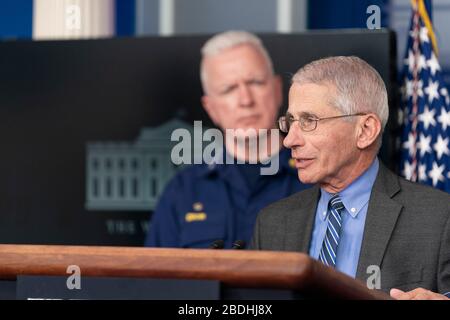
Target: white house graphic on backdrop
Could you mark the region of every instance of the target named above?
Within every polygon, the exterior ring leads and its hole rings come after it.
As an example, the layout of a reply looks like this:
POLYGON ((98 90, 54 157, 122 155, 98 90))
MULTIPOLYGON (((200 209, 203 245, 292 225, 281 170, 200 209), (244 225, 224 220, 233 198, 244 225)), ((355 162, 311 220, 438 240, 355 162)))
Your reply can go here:
MULTIPOLYGON (((166 184, 178 169, 172 162, 170 156, 172 147, 177 143, 170 140, 173 130, 180 128, 185 128, 193 134, 193 127, 182 121, 174 119, 156 128, 143 128, 136 142, 93 142, 87 144, 86 172, 86 210, 153 210, 160 195, 166 184)), ((201 153, 201 149, 192 151, 201 153)))

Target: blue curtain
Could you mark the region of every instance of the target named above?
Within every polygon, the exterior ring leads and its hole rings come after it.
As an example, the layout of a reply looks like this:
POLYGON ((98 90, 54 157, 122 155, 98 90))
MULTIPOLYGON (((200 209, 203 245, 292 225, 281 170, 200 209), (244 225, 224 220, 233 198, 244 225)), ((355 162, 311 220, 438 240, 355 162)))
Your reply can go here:
POLYGON ((32 26, 33 4, 33 0, 0 0, 0 38, 3 39, 18 39, 16 38, 28 39, 32 37, 32 26))
POLYGON ((116 36, 131 36, 135 34, 135 27, 136 7, 135 0, 116 0, 116 36))

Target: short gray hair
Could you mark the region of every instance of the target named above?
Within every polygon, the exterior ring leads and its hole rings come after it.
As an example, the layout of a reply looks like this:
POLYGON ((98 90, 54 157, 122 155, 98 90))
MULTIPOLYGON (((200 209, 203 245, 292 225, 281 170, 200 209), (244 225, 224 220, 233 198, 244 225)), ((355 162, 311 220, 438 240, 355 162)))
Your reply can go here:
POLYGON ((381 77, 377 71, 365 61, 355 56, 337 56, 314 61, 306 65, 299 69, 292 79, 292 83, 303 84, 307 83, 332 85, 337 89, 337 93, 330 104, 346 114, 351 114, 363 112, 368 112, 375 113, 379 118, 381 122, 383 132, 387 123, 389 114, 388 98, 386 87, 381 77))
POLYGON ((256 49, 263 57, 266 61, 269 70, 273 75, 273 65, 269 55, 262 42, 261 39, 254 34, 244 31, 227 31, 216 35, 211 38, 205 43, 201 49, 202 59, 200 69, 200 75, 203 88, 206 93, 206 72, 204 64, 205 58, 217 55, 228 49, 243 45, 249 45, 256 49))

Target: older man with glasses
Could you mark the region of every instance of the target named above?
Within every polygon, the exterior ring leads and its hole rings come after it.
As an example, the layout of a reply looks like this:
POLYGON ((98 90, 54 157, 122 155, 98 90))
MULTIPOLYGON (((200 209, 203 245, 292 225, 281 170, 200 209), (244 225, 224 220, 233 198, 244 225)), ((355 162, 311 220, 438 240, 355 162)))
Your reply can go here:
POLYGON ((388 119, 388 102, 386 88, 379 74, 367 63, 356 57, 332 57, 313 62, 303 67, 294 75, 289 94, 289 106, 287 114, 278 120, 279 129, 287 134, 283 144, 290 149, 298 171, 299 181, 317 186, 279 201, 262 210, 257 219, 252 244, 253 249, 305 252, 329 266, 366 282, 373 273, 367 273, 369 266, 377 266, 380 271, 382 290, 387 291, 396 299, 445 299, 450 292, 450 195, 434 189, 407 181, 388 170, 377 158, 381 143, 382 134, 388 119))

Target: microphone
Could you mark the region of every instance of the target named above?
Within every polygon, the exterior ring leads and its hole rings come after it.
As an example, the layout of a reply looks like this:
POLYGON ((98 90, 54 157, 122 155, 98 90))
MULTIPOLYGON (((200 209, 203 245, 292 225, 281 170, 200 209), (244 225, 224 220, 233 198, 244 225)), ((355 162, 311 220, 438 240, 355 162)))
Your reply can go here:
POLYGON ((241 240, 237 240, 233 243, 232 248, 233 249, 245 249, 245 245, 246 245, 245 241, 241 240))
POLYGON ((224 247, 224 241, 220 239, 219 240, 215 240, 214 242, 210 244, 209 249, 223 249, 224 247))

